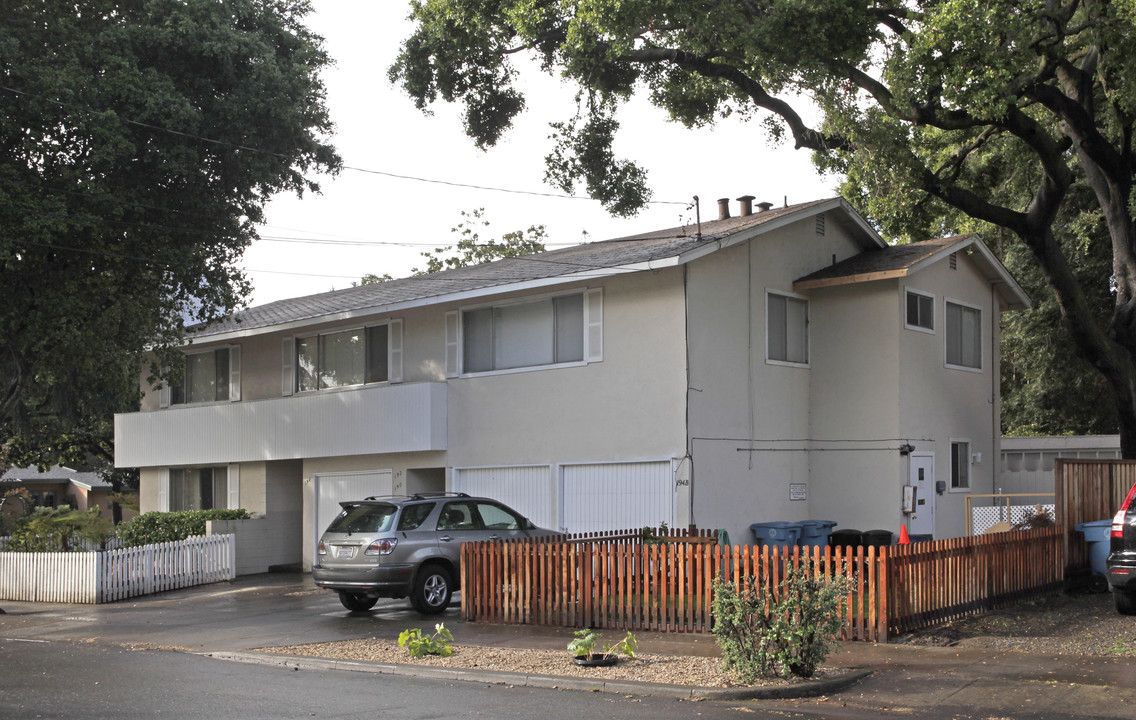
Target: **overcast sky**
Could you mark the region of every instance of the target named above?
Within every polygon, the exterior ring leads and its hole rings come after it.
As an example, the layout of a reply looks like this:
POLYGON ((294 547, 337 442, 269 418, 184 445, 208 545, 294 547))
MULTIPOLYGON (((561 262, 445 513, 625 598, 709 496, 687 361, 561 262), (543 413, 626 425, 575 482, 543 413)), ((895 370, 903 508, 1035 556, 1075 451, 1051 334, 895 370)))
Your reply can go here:
POLYGON ((336 177, 321 177, 322 195, 278 196, 269 205, 260 239, 247 252, 243 262, 254 287, 250 306, 345 287, 367 273, 402 277, 424 264, 419 252, 455 242, 450 229, 462 220, 461 212, 483 207, 491 226, 480 234, 483 240, 542 223, 549 231, 549 247, 606 239, 680 225, 694 217, 687 205, 698 194, 703 220, 717 218, 717 198, 728 197, 736 215, 736 197, 748 194, 775 204, 803 202, 835 195, 834 179, 821 179, 811 165, 809 153, 786 146, 771 149, 758 123, 727 122, 713 129, 689 130, 667 121, 663 112, 638 99, 623 116, 616 151, 645 165, 656 203, 632 219, 612 219, 597 201, 521 194, 561 192, 543 183, 550 121, 567 119, 573 111, 572 89, 532 68, 523 75, 528 109, 496 148, 481 153, 464 134, 458 107, 440 104, 426 117, 385 76, 411 26, 406 20, 408 5, 399 0, 315 0, 308 26, 325 38, 325 47, 336 63, 324 76, 335 133, 333 140, 347 167, 336 177), (500 192, 457 185, 499 188, 523 192, 500 192))

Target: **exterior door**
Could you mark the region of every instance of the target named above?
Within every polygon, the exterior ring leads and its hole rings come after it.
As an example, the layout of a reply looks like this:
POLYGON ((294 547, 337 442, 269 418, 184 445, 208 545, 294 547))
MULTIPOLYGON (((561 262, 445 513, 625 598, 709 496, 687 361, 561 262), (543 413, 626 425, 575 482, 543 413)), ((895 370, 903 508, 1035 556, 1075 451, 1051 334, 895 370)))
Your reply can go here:
POLYGON ((637 529, 645 526, 658 527, 661 521, 674 526, 674 471, 670 460, 649 462, 613 463, 563 466, 561 475, 562 521, 559 526, 560 531, 574 533, 637 529))
POLYGON ((487 468, 455 468, 453 472, 453 491, 464 492, 471 495, 487 497, 505 504, 525 516, 539 527, 554 528, 556 519, 553 509, 552 475, 550 465, 534 466, 491 467, 487 468))
POLYGON ((339 502, 343 501, 360 500, 370 496, 393 494, 393 475, 391 469, 373 471, 319 474, 315 476, 314 536, 313 547, 318 546, 318 542, 324 531, 341 510, 339 502))
POLYGON ((908 531, 910 535, 934 536, 935 487, 934 466, 934 455, 930 453, 911 453, 910 458, 910 483, 914 490, 914 512, 908 516, 908 531))

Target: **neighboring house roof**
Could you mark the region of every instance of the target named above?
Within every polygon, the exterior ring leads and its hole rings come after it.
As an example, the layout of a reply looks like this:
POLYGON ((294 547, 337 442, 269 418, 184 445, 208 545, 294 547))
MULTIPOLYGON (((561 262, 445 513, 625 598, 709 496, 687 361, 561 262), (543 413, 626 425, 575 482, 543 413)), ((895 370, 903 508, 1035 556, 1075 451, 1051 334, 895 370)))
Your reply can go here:
POLYGON ((1029 297, 1001 263, 989 250, 976 233, 958 236, 917 242, 870 250, 796 280, 792 288, 797 291, 897 278, 904 278, 955 253, 966 252, 974 259, 980 271, 999 293, 1005 310, 1027 309, 1032 305, 1029 297))
POLYGON ((815 214, 837 210, 835 221, 849 227, 866 249, 887 246, 874 230, 840 197, 754 213, 750 215, 689 225, 620 238, 590 243, 419 276, 398 279, 283 300, 242 310, 214 324, 192 328, 193 338, 212 341, 325 322, 526 289, 678 265, 815 214))
POLYGON ((93 472, 81 472, 62 466, 54 466, 48 470, 41 472, 36 467, 14 468, 10 469, 0 477, 0 483, 21 484, 25 485, 70 483, 88 490, 96 488, 112 488, 112 485, 93 472))

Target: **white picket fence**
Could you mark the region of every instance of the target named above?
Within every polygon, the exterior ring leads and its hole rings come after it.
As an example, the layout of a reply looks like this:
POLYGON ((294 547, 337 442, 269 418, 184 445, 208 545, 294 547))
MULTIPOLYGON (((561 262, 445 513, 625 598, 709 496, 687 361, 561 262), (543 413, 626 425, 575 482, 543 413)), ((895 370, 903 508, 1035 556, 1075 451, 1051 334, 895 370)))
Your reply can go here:
POLYGON ((102 603, 179 588, 230 580, 235 577, 236 559, 236 543, 234 535, 216 535, 205 537, 193 537, 183 541, 98 552, 43 553, 0 552, 0 600, 39 602, 102 603))

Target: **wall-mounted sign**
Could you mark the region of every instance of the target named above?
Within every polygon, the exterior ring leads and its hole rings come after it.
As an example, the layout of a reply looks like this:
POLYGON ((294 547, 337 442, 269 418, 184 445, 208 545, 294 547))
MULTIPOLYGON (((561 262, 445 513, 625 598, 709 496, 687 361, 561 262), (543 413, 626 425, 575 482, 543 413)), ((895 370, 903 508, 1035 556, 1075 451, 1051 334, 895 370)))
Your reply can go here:
POLYGON ((807 500, 807 483, 790 483, 790 501, 803 501, 807 500))

